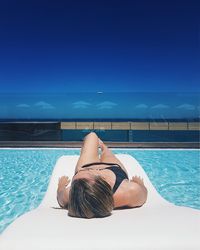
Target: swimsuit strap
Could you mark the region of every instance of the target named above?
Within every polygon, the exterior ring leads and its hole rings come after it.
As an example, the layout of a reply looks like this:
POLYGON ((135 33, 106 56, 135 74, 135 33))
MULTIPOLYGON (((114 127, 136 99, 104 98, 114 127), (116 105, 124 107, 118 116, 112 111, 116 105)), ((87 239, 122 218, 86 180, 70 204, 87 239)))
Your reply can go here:
POLYGON ((126 172, 120 167, 120 168, 116 166, 112 165, 114 166, 112 166, 105 168, 110 170, 115 174, 116 178, 115 183, 113 187, 113 194, 114 194, 122 182, 123 180, 128 179, 128 176, 126 172))
POLYGON ((81 167, 83 168, 92 166, 97 165, 106 165, 113 166, 113 165, 117 166, 121 168, 121 166, 120 165, 116 163, 112 163, 100 162, 95 162, 91 163, 85 164, 81 167))
POLYGON ((99 162, 95 162, 87 164, 86 164, 82 166, 82 168, 91 167, 89 166, 98 165, 106 165, 110 166, 103 169, 108 169, 112 171, 115 174, 116 178, 115 183, 113 189, 113 194, 114 194, 124 179, 128 179, 128 177, 127 173, 123 170, 119 164, 115 163, 99 162))

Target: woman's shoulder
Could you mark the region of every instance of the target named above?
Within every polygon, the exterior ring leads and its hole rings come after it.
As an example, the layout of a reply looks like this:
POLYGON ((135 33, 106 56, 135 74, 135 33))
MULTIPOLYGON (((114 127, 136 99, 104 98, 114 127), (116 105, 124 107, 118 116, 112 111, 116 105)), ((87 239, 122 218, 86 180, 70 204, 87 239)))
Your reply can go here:
POLYGON ((145 187, 146 186, 141 186, 141 185, 135 182, 127 181, 129 180, 124 180, 116 192, 113 197, 114 199, 114 203, 116 208, 119 207, 125 207, 123 206, 132 207, 136 207, 141 206, 145 203, 147 196, 147 191, 145 187))
POLYGON ((132 185, 129 181, 130 180, 125 179, 120 185, 116 191, 113 196, 114 200, 115 207, 118 207, 127 206, 127 193, 129 193, 132 185))

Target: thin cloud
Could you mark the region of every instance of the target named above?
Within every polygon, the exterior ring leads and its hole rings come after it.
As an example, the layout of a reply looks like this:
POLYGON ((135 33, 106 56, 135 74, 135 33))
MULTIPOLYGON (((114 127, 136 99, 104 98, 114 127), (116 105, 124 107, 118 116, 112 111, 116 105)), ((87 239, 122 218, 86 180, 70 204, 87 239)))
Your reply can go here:
POLYGON ((56 108, 52 105, 46 102, 42 101, 35 103, 34 106, 44 109, 54 109, 56 108))
POLYGON ((88 108, 91 104, 87 102, 83 101, 78 101, 73 103, 72 104, 73 108, 76 109, 83 109, 88 108))
POLYGON ((18 108, 30 108, 30 105, 22 103, 23 104, 19 104, 15 106, 18 108))
POLYGON ((190 110, 194 110, 195 108, 195 106, 190 104, 183 104, 178 106, 177 105, 177 109, 181 109, 190 110))
POLYGON ((168 105, 162 104, 158 104, 156 105, 151 107, 151 109, 167 109, 170 107, 168 105))
POLYGON ((118 105, 119 104, 113 103, 115 102, 106 101, 101 103, 100 103, 96 105, 98 109, 111 109, 118 105))
POLYGON ((144 109, 148 108, 148 105, 144 104, 139 104, 134 107, 137 109, 144 109))

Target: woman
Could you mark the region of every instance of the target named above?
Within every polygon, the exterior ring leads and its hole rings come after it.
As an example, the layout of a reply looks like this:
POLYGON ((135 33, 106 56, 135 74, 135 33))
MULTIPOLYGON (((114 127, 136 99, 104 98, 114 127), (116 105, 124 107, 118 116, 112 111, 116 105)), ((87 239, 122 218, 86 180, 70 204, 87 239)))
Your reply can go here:
POLYGON ((88 218, 109 216, 114 208, 118 208, 125 207, 129 208, 142 206, 146 201, 147 197, 147 190, 141 178, 136 176, 133 177, 129 180, 127 172, 124 166, 117 158, 98 137, 93 131, 85 137, 85 138, 81 153, 75 169, 75 174, 72 179, 71 187, 67 185, 71 182, 67 176, 62 176, 59 180, 57 192, 57 198, 59 205, 63 208, 67 208, 70 216, 88 218), (99 159, 99 146, 101 149, 101 154, 99 159))

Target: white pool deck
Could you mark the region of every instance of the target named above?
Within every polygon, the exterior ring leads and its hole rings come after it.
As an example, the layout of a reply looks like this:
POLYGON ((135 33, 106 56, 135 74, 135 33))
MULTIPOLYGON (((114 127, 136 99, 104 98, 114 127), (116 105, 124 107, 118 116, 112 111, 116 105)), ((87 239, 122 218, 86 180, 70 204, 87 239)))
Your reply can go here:
POLYGON ((93 250, 97 249, 116 250, 138 250, 149 249, 156 250, 167 249, 172 250, 176 249, 185 250, 200 250, 200 211, 185 207, 176 206, 168 202, 161 197, 155 189, 144 171, 140 165, 132 156, 120 154, 116 156, 124 163, 127 168, 129 175, 139 175, 143 177, 148 190, 148 199, 144 206, 138 208, 123 210, 115 210, 111 216, 104 218, 87 219, 73 218, 69 217, 66 210, 58 209, 54 209, 59 207, 56 198, 56 191, 58 178, 63 175, 72 176, 78 156, 62 156, 56 163, 47 192, 40 206, 36 209, 23 215, 14 221, 0 236, 0 250, 47 250, 82 249, 93 250))

